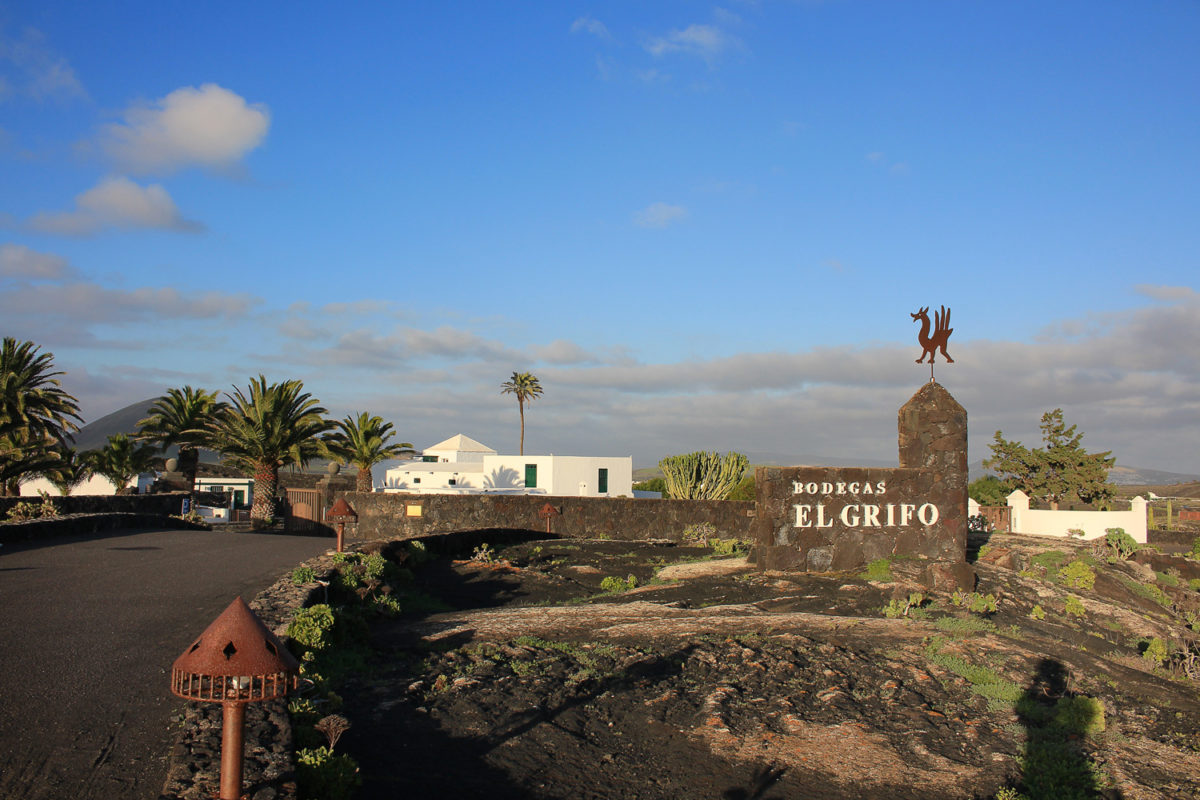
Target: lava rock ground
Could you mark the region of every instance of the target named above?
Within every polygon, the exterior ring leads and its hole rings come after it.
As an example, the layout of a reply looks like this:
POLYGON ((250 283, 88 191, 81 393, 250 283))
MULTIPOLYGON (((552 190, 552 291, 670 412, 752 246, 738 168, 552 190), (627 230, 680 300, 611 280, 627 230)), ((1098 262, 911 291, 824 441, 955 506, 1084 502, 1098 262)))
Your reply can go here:
POLYGON ((736 559, 698 560, 713 551, 665 543, 496 539, 480 557, 438 558, 415 572, 424 609, 371 627, 374 658, 339 689, 352 727, 338 746, 360 763, 363 780, 358 799, 449 794, 498 798, 992 798, 1010 786, 1032 797, 1182 798, 1200 796, 1200 710, 1194 633, 1200 609, 1200 562, 1150 553, 1119 561, 1091 544, 994 535, 970 543, 979 583, 972 596, 931 594, 917 584, 920 562, 899 560, 865 574, 763 574, 736 559), (1076 697, 1097 698, 1104 712, 1081 729, 1056 725, 1064 702, 1076 697), (1066 566, 1081 561, 1095 577, 1092 587, 1081 585, 1066 566), (607 577, 638 585, 615 593, 607 577), (1168 646, 1163 658, 1155 658, 1154 640, 1168 646))

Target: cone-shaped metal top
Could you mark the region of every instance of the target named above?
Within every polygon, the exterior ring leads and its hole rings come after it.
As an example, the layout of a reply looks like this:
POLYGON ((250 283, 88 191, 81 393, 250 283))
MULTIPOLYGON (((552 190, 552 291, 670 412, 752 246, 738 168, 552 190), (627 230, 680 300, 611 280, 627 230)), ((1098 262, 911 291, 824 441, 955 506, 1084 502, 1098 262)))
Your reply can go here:
POLYGON ((283 696, 294 685, 299 663, 276 636, 271 633, 239 596, 230 605, 172 665, 172 690, 177 694, 190 699, 211 700, 257 700, 283 696))
POLYGON ((338 498, 326 515, 325 522, 355 522, 357 519, 357 515, 353 508, 348 504, 344 498, 338 498))

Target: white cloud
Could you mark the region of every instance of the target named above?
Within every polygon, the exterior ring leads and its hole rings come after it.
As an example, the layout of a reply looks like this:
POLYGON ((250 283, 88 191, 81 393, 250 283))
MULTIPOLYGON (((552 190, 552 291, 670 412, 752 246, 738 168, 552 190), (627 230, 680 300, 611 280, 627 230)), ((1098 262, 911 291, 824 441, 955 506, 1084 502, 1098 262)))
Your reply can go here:
POLYGON ((66 259, 60 256, 35 251, 25 246, 11 243, 0 244, 0 277, 30 280, 60 280, 76 274, 66 259))
POLYGON ((682 53, 700 57, 710 62, 726 51, 739 45, 739 41, 715 25, 693 23, 683 29, 671 30, 667 35, 649 39, 644 45, 645 50, 651 54, 659 57, 671 54, 682 53))
POLYGON ((248 153, 260 145, 267 133, 270 122, 269 112, 263 104, 248 105, 245 99, 231 91, 211 83, 198 88, 188 87, 177 89, 153 104, 128 108, 124 114, 124 122, 105 125, 100 138, 105 153, 124 169, 137 173, 168 173, 191 166, 222 170, 232 168, 248 153))
POLYGON ((634 223, 639 227, 653 229, 660 229, 665 228, 674 223, 684 220, 688 214, 687 210, 684 206, 673 205, 663 202, 656 202, 637 212, 634 216, 634 223))
POLYGON ((1182 301, 1195 302, 1200 295, 1195 288, 1179 286, 1158 286, 1142 284, 1135 287, 1135 291, 1144 296, 1157 300, 1171 302, 1182 301))
POLYGON ((34 316, 45 319, 70 320, 73 324, 96 323, 115 325, 151 321, 185 319, 229 319, 243 317, 260 300, 245 293, 228 293, 213 291, 192 292, 171 287, 144 287, 127 290, 110 288, 86 281, 56 285, 43 284, 7 291, 0 297, 0 308, 6 316, 34 316))
POLYGON ((570 32, 573 34, 584 32, 605 40, 611 39, 611 34, 605 25, 601 22, 593 18, 584 16, 577 19, 571 24, 570 32))
POLYGON ((38 232, 74 236, 92 235, 106 228, 127 229, 147 228, 191 232, 203 231, 201 224, 183 218, 171 197, 161 185, 154 184, 143 187, 123 176, 112 176, 104 179, 94 187, 75 197, 76 209, 68 212, 41 212, 27 221, 27 227, 38 232))
POLYGON ((21 93, 38 100, 86 98, 87 94, 68 62, 45 43, 45 37, 36 28, 25 28, 18 40, 0 35, 0 65, 10 64, 16 73, 10 76, 0 75, 0 101, 7 95, 21 93))

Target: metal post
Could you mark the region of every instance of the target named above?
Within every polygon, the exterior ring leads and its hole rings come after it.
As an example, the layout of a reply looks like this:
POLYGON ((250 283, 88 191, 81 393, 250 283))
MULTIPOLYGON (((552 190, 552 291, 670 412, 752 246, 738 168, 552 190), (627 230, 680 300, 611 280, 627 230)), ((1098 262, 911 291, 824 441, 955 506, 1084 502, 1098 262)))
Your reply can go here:
POLYGON ((223 721, 220 790, 220 800, 240 800, 242 792, 244 738, 243 733, 245 710, 245 702, 223 702, 223 721))
POLYGON ((344 532, 345 522, 337 522, 337 542, 336 549, 338 553, 343 553, 344 537, 344 532))

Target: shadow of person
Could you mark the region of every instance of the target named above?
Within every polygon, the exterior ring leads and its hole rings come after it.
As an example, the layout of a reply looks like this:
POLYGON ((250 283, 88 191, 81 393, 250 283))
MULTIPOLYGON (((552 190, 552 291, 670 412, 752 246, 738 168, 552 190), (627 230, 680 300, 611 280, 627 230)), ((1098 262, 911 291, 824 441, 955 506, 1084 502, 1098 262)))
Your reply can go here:
POLYGON ((1103 704, 1098 699, 1070 692, 1067 670, 1060 661, 1046 658, 1039 662, 1031 683, 1018 701, 1016 708, 1018 716, 1026 730, 1026 743, 1020 760, 1023 794, 1031 800, 1087 800, 1100 797, 1119 800, 1120 793, 1101 791, 1109 780, 1090 757, 1089 738, 1105 729, 1103 704))
POLYGON ((733 787, 722 793, 723 800, 773 800, 765 796, 765 792, 785 775, 786 769, 777 767, 773 765, 766 765, 755 771, 751 779, 749 787, 733 787))

